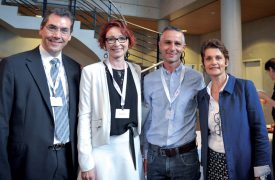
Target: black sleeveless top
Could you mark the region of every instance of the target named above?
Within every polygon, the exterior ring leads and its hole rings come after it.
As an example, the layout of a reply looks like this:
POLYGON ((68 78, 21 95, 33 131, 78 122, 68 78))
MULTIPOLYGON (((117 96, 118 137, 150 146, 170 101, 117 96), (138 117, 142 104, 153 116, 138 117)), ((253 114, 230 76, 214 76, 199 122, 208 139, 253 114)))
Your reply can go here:
MULTIPOLYGON (((138 123, 137 116, 137 100, 138 102, 137 92, 133 77, 130 69, 128 66, 127 73, 127 82, 126 93, 124 109, 130 109, 130 118, 115 118, 115 115, 116 109, 121 109, 121 97, 115 88, 113 84, 113 80, 112 77, 107 68, 106 67, 107 76, 107 80, 108 84, 110 101, 111 111, 111 128, 110 135, 120 135, 124 133, 128 130, 128 125, 131 124, 137 127, 138 123)), ((113 69, 113 74, 114 78, 121 89, 122 89, 124 74, 124 70, 117 70, 113 69)))

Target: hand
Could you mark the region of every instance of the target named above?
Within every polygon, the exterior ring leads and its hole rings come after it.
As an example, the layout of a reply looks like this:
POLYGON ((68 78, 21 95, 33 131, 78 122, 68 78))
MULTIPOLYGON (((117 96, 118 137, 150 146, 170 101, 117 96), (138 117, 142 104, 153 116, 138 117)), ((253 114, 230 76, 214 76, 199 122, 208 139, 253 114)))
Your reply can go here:
POLYGON ((259 91, 258 90, 258 95, 262 104, 264 105, 268 105, 270 107, 274 107, 275 109, 275 101, 270 98, 265 92, 259 91))
POLYGON ((85 172, 81 172, 81 176, 82 180, 95 180, 96 179, 95 176, 95 169, 93 168, 94 169, 85 172))
POLYGON ((147 159, 144 159, 143 165, 144 167, 144 175, 147 176, 147 159))
POLYGON ((259 98, 265 99, 270 97, 264 92, 262 91, 257 91, 259 98))

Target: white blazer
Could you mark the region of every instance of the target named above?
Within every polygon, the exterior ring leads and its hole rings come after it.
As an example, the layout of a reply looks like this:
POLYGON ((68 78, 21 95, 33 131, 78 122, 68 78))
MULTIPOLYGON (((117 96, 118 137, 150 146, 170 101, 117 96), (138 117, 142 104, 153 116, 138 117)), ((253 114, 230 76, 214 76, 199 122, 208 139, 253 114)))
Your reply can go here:
MULTIPOLYGON (((91 149, 102 145, 109 144, 110 138, 111 116, 111 111, 108 86, 105 66, 102 61, 94 64, 89 65, 83 68, 81 76, 80 87, 79 111, 78 132, 78 155, 79 163, 81 171, 87 171, 92 169, 95 165, 91 149)), ((137 109, 138 107, 138 134, 140 134, 141 130, 142 115, 141 102, 141 83, 140 74, 141 70, 139 66, 135 64, 127 62, 130 67, 136 88, 137 92, 138 100, 137 109)))

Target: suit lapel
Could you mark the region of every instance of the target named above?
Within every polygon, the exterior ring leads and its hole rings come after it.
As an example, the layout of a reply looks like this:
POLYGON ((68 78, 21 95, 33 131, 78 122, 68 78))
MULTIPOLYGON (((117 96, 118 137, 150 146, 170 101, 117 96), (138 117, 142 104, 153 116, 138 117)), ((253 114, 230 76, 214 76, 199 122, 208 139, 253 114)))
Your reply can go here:
POLYGON ((52 116, 53 118, 53 114, 50 102, 50 95, 47 80, 43 65, 41 58, 40 52, 38 47, 32 51, 30 55, 26 60, 26 64, 33 78, 36 83, 41 94, 48 109, 52 116))

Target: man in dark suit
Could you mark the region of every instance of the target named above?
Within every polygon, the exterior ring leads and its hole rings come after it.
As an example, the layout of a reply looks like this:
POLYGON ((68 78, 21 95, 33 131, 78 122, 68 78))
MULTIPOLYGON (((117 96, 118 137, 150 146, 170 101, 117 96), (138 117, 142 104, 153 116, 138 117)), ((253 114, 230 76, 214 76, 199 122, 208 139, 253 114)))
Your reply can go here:
POLYGON ((80 65, 62 53, 62 50, 71 39, 71 33, 73 29, 73 18, 69 11, 62 9, 52 9, 43 19, 39 32, 42 39, 40 46, 30 51, 25 52, 8 57, 2 60, 0 64, 0 180, 43 180, 76 179, 78 166, 77 155, 77 124, 78 98, 80 74, 80 65), (56 79, 53 74, 57 75, 56 79))

